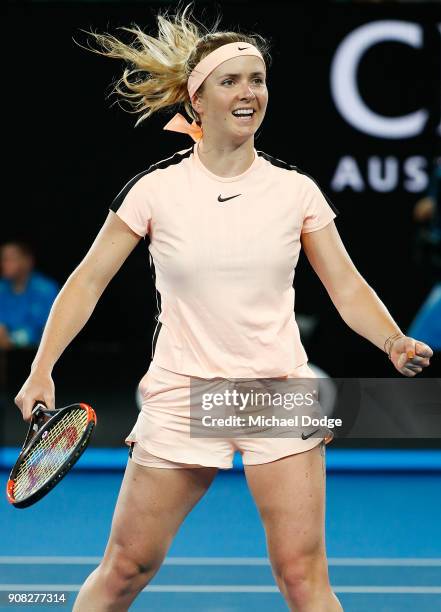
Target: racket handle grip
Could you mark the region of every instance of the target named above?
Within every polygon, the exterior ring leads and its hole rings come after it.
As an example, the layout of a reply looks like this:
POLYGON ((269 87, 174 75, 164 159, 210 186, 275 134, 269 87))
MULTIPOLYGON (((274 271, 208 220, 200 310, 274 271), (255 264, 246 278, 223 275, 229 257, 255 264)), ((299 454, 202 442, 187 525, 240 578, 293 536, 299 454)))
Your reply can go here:
POLYGON ((47 406, 41 401, 36 401, 34 404, 32 411, 32 414, 34 414, 39 411, 42 410, 47 410, 47 406))
POLYGON ((40 401, 35 402, 32 412, 31 412, 34 423, 32 429, 37 432, 41 425, 49 419, 56 411, 48 410, 46 405, 40 401))

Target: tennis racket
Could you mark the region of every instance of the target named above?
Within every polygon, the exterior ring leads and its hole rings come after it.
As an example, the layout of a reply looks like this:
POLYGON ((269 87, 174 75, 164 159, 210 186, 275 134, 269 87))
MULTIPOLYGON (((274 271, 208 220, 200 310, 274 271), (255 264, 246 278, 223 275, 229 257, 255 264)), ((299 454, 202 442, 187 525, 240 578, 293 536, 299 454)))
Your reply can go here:
POLYGON ((96 424, 96 416, 94 411, 89 405, 82 403, 74 404, 55 410, 48 410, 46 406, 39 402, 34 406, 27 435, 19 456, 11 472, 7 485, 7 497, 9 502, 17 508, 25 508, 38 501, 57 485, 78 460, 88 445, 92 433, 96 424))

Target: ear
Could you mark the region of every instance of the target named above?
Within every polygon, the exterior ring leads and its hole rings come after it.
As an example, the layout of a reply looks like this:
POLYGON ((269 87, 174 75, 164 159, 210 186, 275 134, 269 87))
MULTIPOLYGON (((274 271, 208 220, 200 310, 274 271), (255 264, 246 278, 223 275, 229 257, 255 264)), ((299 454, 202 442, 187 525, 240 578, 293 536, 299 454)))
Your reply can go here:
POLYGON ((200 114, 200 112, 203 108, 202 100, 200 95, 197 91, 193 96, 191 100, 191 103, 194 110, 199 114, 200 114))

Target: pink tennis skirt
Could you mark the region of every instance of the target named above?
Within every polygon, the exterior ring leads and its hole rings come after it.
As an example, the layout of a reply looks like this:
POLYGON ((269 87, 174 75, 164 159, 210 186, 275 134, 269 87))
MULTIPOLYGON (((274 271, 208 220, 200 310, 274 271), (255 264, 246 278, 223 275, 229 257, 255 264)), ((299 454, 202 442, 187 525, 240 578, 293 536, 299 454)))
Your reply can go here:
MULTIPOLYGON (((124 442, 131 448, 131 460, 138 464, 151 467, 174 468, 214 467, 222 469, 232 468, 234 452, 241 452, 243 465, 255 465, 271 462, 286 456, 307 451, 323 442, 328 443, 333 437, 310 437, 304 441, 301 437, 290 438, 284 437, 268 438, 244 436, 231 438, 199 438, 190 436, 190 385, 191 377, 164 369, 152 362, 147 372, 139 383, 139 391, 142 402, 141 409, 135 425, 124 442)), ((288 378, 315 378, 314 372, 305 363, 289 374, 288 378)))

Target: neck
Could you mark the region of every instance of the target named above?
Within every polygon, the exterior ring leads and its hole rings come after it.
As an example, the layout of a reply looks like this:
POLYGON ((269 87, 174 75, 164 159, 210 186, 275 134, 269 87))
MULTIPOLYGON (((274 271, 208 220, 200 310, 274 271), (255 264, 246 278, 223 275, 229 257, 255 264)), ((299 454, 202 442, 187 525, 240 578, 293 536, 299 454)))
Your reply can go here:
POLYGON ((201 161, 209 171, 218 176, 226 178, 239 175, 246 171, 252 164, 254 160, 254 139, 252 138, 240 143, 224 143, 216 142, 214 138, 210 138, 205 135, 198 145, 198 154, 201 161))

